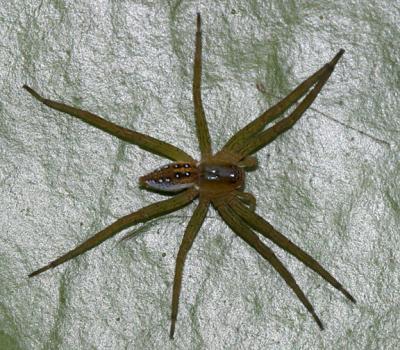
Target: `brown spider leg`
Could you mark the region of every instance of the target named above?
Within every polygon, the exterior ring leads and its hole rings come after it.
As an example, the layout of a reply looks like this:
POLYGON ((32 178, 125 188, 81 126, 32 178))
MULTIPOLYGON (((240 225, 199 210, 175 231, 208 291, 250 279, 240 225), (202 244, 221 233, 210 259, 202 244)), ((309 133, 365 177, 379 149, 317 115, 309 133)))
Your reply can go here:
POLYGON ((171 319, 170 334, 170 339, 173 339, 174 336, 176 320, 177 320, 179 300, 181 288, 183 271, 185 261, 188 253, 206 216, 208 210, 209 204, 209 200, 203 200, 201 197, 199 203, 192 216, 185 231, 177 256, 175 270, 174 282, 173 286, 172 305, 171 319))
POLYGON ((201 97, 201 85, 202 63, 202 41, 201 22, 201 18, 200 13, 197 13, 197 25, 195 45, 195 53, 193 69, 193 94, 194 110, 196 125, 197 133, 201 155, 201 159, 203 160, 211 156, 212 151, 210 137, 201 97))
POLYGON ((326 270, 313 258, 299 247, 288 239, 282 234, 276 230, 264 219, 254 212, 250 210, 237 199, 233 199, 230 204, 235 214, 242 218, 247 224, 286 251, 294 256, 309 268, 313 270, 334 287, 346 296, 351 302, 356 303, 356 301, 352 295, 326 270))
POLYGON ((193 161, 192 157, 182 150, 168 143, 138 132, 117 125, 104 119, 99 116, 88 111, 83 110, 55 101, 44 98, 27 85, 23 85, 23 88, 29 92, 33 97, 42 103, 51 108, 70 115, 79 119, 122 140, 136 145, 148 151, 176 161, 193 161))
POLYGON ((324 329, 322 322, 316 314, 314 308, 297 283, 292 275, 268 246, 266 246, 248 226, 236 218, 230 207, 221 202, 216 204, 216 208, 224 220, 236 234, 257 251, 264 259, 268 261, 284 280, 293 291, 315 320, 321 330, 324 329))
POLYGON ((256 207, 256 199, 251 193, 239 191, 235 191, 235 194, 236 198, 237 198, 248 207, 251 212, 255 211, 256 207))
POLYGON ((253 156, 248 156, 250 157, 245 157, 244 159, 239 162, 238 161, 238 166, 241 167, 245 168, 249 170, 255 169, 257 167, 258 163, 258 162, 257 158, 253 156))
POLYGON ((191 202, 198 194, 198 191, 194 189, 189 189, 173 197, 166 200, 154 203, 135 212, 125 216, 119 219, 109 226, 97 233, 75 248, 41 268, 28 275, 32 277, 66 262, 67 261, 76 257, 95 247, 122 230, 140 222, 145 222, 155 217, 175 211, 191 202))
POLYGON ((343 52, 342 50, 332 62, 326 65, 326 69, 321 78, 315 86, 299 104, 289 116, 278 122, 268 129, 258 134, 246 142, 245 144, 237 146, 234 151, 238 156, 241 159, 255 152, 274 140, 278 136, 292 127, 301 117, 313 102, 329 78, 333 71, 336 63, 343 52))
MULTIPOLYGON (((326 77, 327 72, 331 72, 338 61, 345 51, 342 48, 333 59, 310 77, 297 86, 292 92, 279 102, 262 114, 256 119, 243 128, 233 136, 231 138, 225 145, 220 152, 232 151, 236 149, 241 145, 245 145, 251 138, 253 136, 262 130, 266 124, 272 121, 289 108, 309 91, 309 89, 321 79, 326 77)), ((330 73, 328 73, 329 78, 330 73)))

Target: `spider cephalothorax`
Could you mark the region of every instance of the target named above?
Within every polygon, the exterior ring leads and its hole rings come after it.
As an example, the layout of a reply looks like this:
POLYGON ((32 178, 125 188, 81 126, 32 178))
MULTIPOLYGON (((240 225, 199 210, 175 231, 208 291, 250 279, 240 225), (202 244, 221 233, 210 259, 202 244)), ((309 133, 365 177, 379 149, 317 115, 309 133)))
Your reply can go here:
POLYGON ((95 247, 127 227, 178 210, 198 197, 198 204, 187 226, 177 256, 172 297, 172 307, 170 337, 174 336, 184 264, 187 254, 206 216, 210 203, 214 206, 224 220, 236 234, 251 246, 273 266, 311 314, 319 327, 323 329, 322 323, 316 314, 313 307, 291 274, 269 247, 264 244, 253 230, 258 232, 297 258, 341 292, 351 301, 356 301, 341 284, 313 258, 271 226, 268 222, 255 213, 255 198, 249 193, 243 192, 244 182, 244 168, 254 168, 256 161, 251 155, 272 141, 279 135, 293 126, 310 106, 332 73, 336 64, 345 51, 341 49, 332 60, 299 85, 287 96, 231 137, 222 149, 214 154, 211 149, 210 137, 201 99, 201 25, 200 14, 197 14, 197 27, 195 45, 193 88, 194 111, 196 123, 196 127, 201 153, 200 161, 196 161, 184 151, 168 143, 112 123, 90 112, 44 98, 27 85, 23 86, 32 96, 49 107, 77 118, 125 141, 135 144, 148 151, 165 157, 174 161, 140 178, 139 182, 141 186, 168 192, 178 192, 175 196, 140 209, 119 219, 75 248, 29 275, 32 277, 57 266, 95 247), (272 122, 297 102, 298 104, 289 115, 265 130, 266 124, 272 122))

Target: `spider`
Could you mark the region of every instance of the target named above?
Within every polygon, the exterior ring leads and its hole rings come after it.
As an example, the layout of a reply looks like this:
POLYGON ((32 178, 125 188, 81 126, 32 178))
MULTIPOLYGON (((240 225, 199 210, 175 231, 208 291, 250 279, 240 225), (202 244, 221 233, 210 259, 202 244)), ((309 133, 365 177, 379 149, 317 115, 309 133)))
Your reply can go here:
POLYGON ((260 254, 280 275, 312 316, 322 331, 324 328, 312 305, 291 274, 271 249, 260 240, 255 231, 268 239, 298 259, 308 267, 313 270, 352 302, 356 302, 352 295, 323 267, 312 257, 278 231, 255 212, 256 200, 252 194, 244 192, 245 171, 254 170, 258 162, 252 154, 269 143, 296 123, 313 102, 329 78, 345 50, 341 49, 332 60, 300 84, 287 96, 240 130, 216 153, 212 152, 209 132, 201 98, 202 48, 201 16, 197 13, 192 89, 197 136, 201 153, 200 161, 196 160, 184 151, 168 143, 138 132, 117 125, 87 111, 45 98, 26 85, 23 86, 33 97, 48 107, 75 117, 124 141, 132 143, 150 152, 160 155, 173 161, 139 178, 139 184, 146 189, 176 194, 169 198, 152 204, 120 218, 73 249, 39 269, 31 273, 29 277, 35 276, 64 263, 88 251, 126 228, 175 211, 198 199, 198 204, 186 227, 176 260, 172 294, 172 303, 170 323, 170 339, 174 337, 184 266, 187 255, 204 221, 210 205, 214 207, 222 218, 237 235, 260 254), (264 131, 265 126, 276 119, 291 106, 295 106, 290 114, 264 131))

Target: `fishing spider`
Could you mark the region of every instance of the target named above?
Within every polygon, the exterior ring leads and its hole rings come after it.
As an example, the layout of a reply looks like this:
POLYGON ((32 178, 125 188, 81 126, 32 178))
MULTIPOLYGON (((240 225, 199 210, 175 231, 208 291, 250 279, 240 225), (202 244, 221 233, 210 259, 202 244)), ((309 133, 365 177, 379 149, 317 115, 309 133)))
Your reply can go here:
POLYGON ((245 171, 255 167, 258 162, 251 155, 272 141, 279 135, 293 126, 310 106, 328 79, 345 50, 340 50, 332 60, 299 85, 286 97, 239 131, 216 153, 212 152, 209 133, 201 97, 202 43, 200 14, 197 14, 197 24, 192 87, 197 135, 201 152, 201 160, 197 161, 182 150, 168 143, 138 132, 119 126, 92 113, 58 102, 44 98, 27 85, 23 86, 33 97, 50 108, 69 114, 124 141, 132 143, 146 150, 174 161, 140 178, 138 183, 145 188, 172 193, 178 192, 175 196, 140 209, 119 219, 70 251, 29 275, 33 277, 70 260, 95 247, 124 229, 138 223, 176 211, 198 198, 198 204, 187 226, 177 255, 172 295, 172 308, 170 330, 170 339, 174 337, 184 264, 188 253, 206 216, 211 203, 222 218, 236 234, 267 260, 285 281, 315 320, 322 331, 323 325, 310 302, 291 274, 269 247, 260 240, 254 231, 258 232, 298 259, 346 296, 351 301, 355 304, 355 299, 334 277, 313 258, 279 232, 254 211, 256 201, 253 195, 244 192, 245 171), (273 121, 294 104, 297 104, 289 116, 277 122, 269 129, 264 130, 265 125, 273 121), (304 96, 301 102, 296 103, 304 96))

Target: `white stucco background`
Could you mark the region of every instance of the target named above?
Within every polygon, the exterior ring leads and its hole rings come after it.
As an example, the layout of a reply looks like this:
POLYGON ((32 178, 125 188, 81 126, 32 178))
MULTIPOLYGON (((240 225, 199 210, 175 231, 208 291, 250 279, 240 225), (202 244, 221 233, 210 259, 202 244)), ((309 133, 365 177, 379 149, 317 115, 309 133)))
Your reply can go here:
POLYGON ((222 1, 218 2, 194 1, 105 1, 0 1, 0 349, 397 349, 400 343, 399 252, 400 200, 399 31, 400 15, 399 4, 393 1, 222 1), (286 284, 265 261, 231 232, 214 211, 210 211, 189 256, 186 266, 175 341, 168 339, 171 293, 176 253, 193 206, 126 232, 139 231, 133 240, 118 242, 123 233, 83 256, 31 280, 27 275, 125 214, 161 199, 161 195, 138 189, 137 178, 163 163, 162 159, 37 103, 21 87, 26 82, 44 95, 85 108, 120 124, 170 142, 198 156, 191 92, 195 15, 200 10, 203 16, 203 99, 215 150, 234 133, 329 60, 341 47, 347 51, 314 106, 292 130, 258 153, 259 169, 248 176, 247 187, 257 198, 257 212, 324 265, 359 301, 355 306, 314 273, 279 248, 273 248, 299 282, 327 327, 322 333, 286 284), (264 86, 267 96, 255 87, 264 86))

